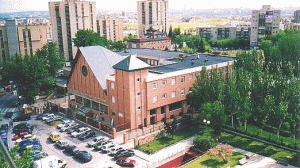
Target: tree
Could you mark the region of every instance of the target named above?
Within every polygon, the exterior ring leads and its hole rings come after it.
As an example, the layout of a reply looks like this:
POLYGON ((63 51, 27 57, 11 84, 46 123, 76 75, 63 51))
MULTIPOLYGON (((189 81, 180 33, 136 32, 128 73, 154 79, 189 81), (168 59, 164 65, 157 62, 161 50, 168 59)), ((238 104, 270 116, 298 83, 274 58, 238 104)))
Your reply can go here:
POLYGON ((212 103, 210 102, 204 104, 201 109, 203 114, 205 114, 205 118, 210 121, 212 128, 214 128, 216 134, 219 134, 223 127, 226 122, 227 118, 226 116, 225 118, 224 108, 223 104, 219 101, 216 101, 212 103))
POLYGON ((175 117, 172 122, 173 123, 169 123, 165 121, 164 122, 165 129, 164 127, 165 131, 166 129, 166 134, 171 134, 172 135, 172 139, 173 139, 173 135, 174 135, 177 128, 177 120, 175 117))
MULTIPOLYGON (((17 145, 15 145, 9 152, 13 160, 18 168, 27 168, 32 166, 33 162, 33 160, 31 154, 31 149, 26 149, 26 150, 23 155, 22 154, 20 158, 18 155, 19 146, 17 145)), ((7 160, 2 152, 0 152, 0 156, 1 168, 10 168, 10 166, 7 160)))
POLYGON ((105 37, 101 36, 100 35, 99 33, 95 33, 91 30, 78 30, 76 34, 75 33, 75 38, 73 40, 75 46, 79 47, 90 46, 94 46, 99 45, 104 47, 108 47, 109 46, 109 42, 108 41, 105 37))
POLYGON ((65 59, 64 60, 64 55, 60 54, 58 50, 57 45, 56 43, 46 43, 42 48, 37 50, 36 53, 36 54, 39 59, 43 58, 45 62, 44 62, 50 75, 50 76, 54 77, 57 73, 58 70, 63 66, 65 59))
POLYGON ((202 151, 205 151, 211 148, 216 146, 216 142, 215 141, 211 136, 207 135, 202 135, 204 136, 197 136, 193 141, 194 146, 198 149, 202 151))
POLYGON ((168 37, 172 38, 173 36, 173 32, 172 25, 170 25, 168 36, 168 37))
POLYGON ((227 159, 225 158, 232 156, 233 152, 232 146, 228 145, 220 145, 216 146, 216 147, 209 150, 208 153, 208 154, 219 157, 223 159, 224 163, 227 163, 227 159))
POLYGON ((123 40, 123 41, 127 41, 131 40, 135 38, 139 38, 138 37, 135 33, 134 35, 130 33, 129 35, 124 37, 123 40))
POLYGON ((124 43, 121 41, 117 41, 115 42, 111 42, 110 45, 109 49, 114 50, 120 51, 121 50, 126 49, 126 47, 125 43, 124 43))

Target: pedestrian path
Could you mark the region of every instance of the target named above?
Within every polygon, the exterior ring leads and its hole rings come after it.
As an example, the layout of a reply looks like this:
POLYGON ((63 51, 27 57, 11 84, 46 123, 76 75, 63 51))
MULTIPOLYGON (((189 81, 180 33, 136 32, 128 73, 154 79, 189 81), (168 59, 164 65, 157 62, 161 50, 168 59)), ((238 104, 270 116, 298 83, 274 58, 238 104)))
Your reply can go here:
POLYGON ((252 152, 237 148, 233 148, 234 151, 240 153, 249 157, 250 158, 246 160, 248 161, 243 165, 239 165, 234 168, 297 168, 295 167, 290 165, 286 166, 276 163, 276 160, 275 160, 271 158, 260 155, 252 152))
POLYGON ((10 108, 0 108, 0 113, 13 112, 18 111, 17 108, 18 107, 12 107, 10 108))

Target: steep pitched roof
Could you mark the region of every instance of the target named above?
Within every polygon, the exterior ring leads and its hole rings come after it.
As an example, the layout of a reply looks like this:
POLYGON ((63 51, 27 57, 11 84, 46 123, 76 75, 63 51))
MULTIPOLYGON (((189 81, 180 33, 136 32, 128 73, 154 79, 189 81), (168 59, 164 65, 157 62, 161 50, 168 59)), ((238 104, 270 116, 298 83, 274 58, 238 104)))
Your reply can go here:
POLYGON ((101 46, 89 46, 87 47, 79 47, 79 49, 90 67, 96 78, 104 90, 107 89, 106 82, 106 77, 111 74, 114 74, 114 69, 111 67, 124 59, 124 57, 101 46))
POLYGON ((150 67, 150 65, 149 65, 136 57, 136 55, 132 55, 128 56, 128 57, 124 59, 120 62, 113 66, 114 69, 118 69, 127 71, 131 71, 141 69, 150 67))

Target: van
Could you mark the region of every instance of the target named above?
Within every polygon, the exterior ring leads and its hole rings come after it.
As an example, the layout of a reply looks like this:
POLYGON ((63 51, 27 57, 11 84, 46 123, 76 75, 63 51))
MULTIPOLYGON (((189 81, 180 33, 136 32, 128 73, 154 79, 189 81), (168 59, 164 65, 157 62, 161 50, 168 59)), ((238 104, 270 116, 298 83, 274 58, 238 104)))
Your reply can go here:
POLYGON ((54 142, 55 142, 61 139, 60 134, 56 132, 54 132, 50 134, 49 138, 54 142))

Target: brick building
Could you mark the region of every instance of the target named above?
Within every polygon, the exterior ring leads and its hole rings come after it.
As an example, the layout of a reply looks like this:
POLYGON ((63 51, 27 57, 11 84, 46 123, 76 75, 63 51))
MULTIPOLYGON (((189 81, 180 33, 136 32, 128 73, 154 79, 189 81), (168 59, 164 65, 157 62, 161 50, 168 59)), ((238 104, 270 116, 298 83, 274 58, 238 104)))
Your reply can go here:
POLYGON ((187 112, 188 108, 186 101, 186 96, 196 80, 196 75, 201 75, 202 70, 205 68, 209 71, 214 68, 218 68, 225 76, 230 70, 230 65, 234 59, 227 57, 215 56, 211 56, 203 54, 195 55, 184 55, 178 52, 169 52, 147 49, 129 49, 127 53, 121 52, 118 53, 112 52, 100 46, 92 46, 88 47, 80 47, 77 53, 74 66, 69 77, 68 84, 68 93, 76 98, 69 102, 70 108, 74 113, 76 119, 95 127, 103 133, 115 138, 119 135, 125 135, 133 138, 157 130, 163 129, 163 121, 171 119, 182 115, 187 112), (147 63, 149 58, 152 62, 157 61, 156 65, 151 66, 147 63))

